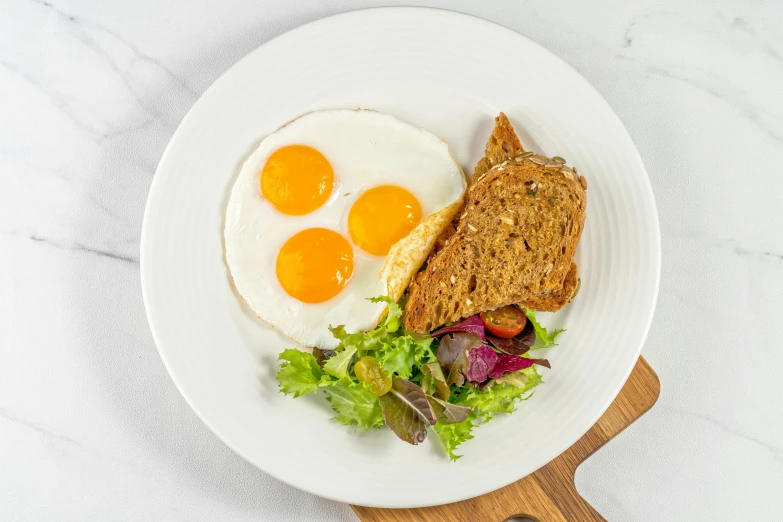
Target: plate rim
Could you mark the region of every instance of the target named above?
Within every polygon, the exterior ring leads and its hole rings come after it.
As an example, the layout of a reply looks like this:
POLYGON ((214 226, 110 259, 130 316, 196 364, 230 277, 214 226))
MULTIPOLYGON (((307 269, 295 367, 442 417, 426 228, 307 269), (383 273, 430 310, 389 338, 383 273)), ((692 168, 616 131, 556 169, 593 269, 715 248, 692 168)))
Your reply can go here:
POLYGON ((150 312, 149 263, 145 262, 149 248, 151 230, 152 196, 160 184, 161 170, 182 130, 193 116, 196 108, 221 82, 229 73, 256 53, 263 47, 279 39, 313 29, 336 18, 365 15, 372 16, 389 11, 427 12, 442 16, 452 16, 471 19, 473 23, 486 23, 525 41, 550 58, 559 62, 584 81, 585 85, 608 110, 608 114, 618 122, 633 146, 633 160, 644 175, 643 186, 645 197, 651 204, 653 230, 649 242, 654 244, 654 285, 650 310, 644 326, 644 330, 636 349, 634 363, 626 369, 624 377, 612 393, 611 399, 590 422, 586 429, 565 448, 563 453, 585 435, 612 404, 629 378, 647 340, 659 299, 662 260, 660 222, 655 196, 649 175, 638 150, 625 125, 600 92, 569 63, 539 43, 516 31, 497 22, 475 15, 444 8, 420 6, 380 6, 349 10, 323 17, 298 25, 267 40, 243 56, 219 75, 192 105, 172 135, 157 165, 145 204, 140 241, 140 274, 142 294, 147 319, 156 349, 168 373, 179 393, 200 421, 206 425, 214 436, 244 460, 257 469, 294 488, 319 497, 339 502, 377 508, 419 508, 461 501, 480 496, 502 488, 527 476, 546 466, 562 452, 529 473, 499 485, 481 489, 468 495, 459 495, 445 502, 431 503, 357 503, 302 486, 279 476, 273 471, 262 468, 231 442, 225 439, 204 415, 183 388, 159 342, 160 336, 159 327, 150 312))

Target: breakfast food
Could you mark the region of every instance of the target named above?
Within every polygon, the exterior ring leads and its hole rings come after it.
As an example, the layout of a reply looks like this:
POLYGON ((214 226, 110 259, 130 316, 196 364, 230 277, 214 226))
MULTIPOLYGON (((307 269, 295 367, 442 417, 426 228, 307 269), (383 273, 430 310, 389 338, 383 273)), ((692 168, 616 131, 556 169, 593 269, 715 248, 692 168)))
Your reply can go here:
MULTIPOLYGON (((537 368, 550 366, 547 359, 530 357, 531 350, 553 346, 562 330, 549 331, 538 322, 534 310, 557 310, 569 302, 579 289, 578 270, 573 258, 585 221, 586 181, 560 157, 550 158, 524 151, 508 119, 501 113, 476 171, 459 217, 426 235, 431 252, 408 289, 402 305, 386 295, 369 300, 387 305, 387 314, 372 331, 349 333, 342 325, 329 329, 339 344, 330 348, 314 347, 312 353, 290 348, 280 354, 279 384, 282 392, 296 396, 321 391, 330 403, 337 421, 366 430, 384 425, 409 444, 422 443, 431 427, 453 461, 460 457, 454 451, 473 436, 472 430, 500 413, 513 413, 517 401, 528 398, 532 389, 543 382, 537 368)), ((406 243, 418 244, 415 230, 391 248, 404 251, 406 243)))
POLYGON ((576 267, 572 259, 584 225, 587 192, 580 182, 580 176, 560 161, 529 153, 523 153, 498 163, 471 185, 464 210, 456 230, 443 247, 428 260, 426 269, 420 272, 411 286, 405 310, 405 328, 415 332, 426 333, 445 323, 459 320, 479 312, 513 304, 528 308, 552 310, 560 309, 572 296, 576 288, 576 267))
POLYGON ((224 236, 227 262, 236 290, 255 314, 303 345, 330 348, 339 344, 329 331, 329 325, 343 324, 349 333, 373 329, 385 309, 384 303, 369 303, 366 298, 383 295, 398 300, 444 227, 452 220, 461 203, 466 184, 463 173, 449 153, 447 145, 436 136, 379 112, 358 110, 330 110, 310 113, 295 120, 265 138, 244 164, 232 190, 227 209, 224 236))
POLYGON ((525 152, 521 143, 506 115, 501 112, 495 119, 495 126, 491 135, 486 144, 484 157, 481 158, 474 169, 472 180, 473 184, 477 181, 490 169, 502 162, 517 155, 525 152))

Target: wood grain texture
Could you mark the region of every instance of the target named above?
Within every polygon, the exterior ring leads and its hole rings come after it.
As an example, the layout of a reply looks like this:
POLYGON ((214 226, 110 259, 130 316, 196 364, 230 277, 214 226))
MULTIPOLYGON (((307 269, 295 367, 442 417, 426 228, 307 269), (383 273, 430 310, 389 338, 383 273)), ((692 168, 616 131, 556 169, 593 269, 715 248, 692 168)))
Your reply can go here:
POLYGON ((461 502, 434 507, 411 509, 385 509, 351 506, 363 522, 474 522, 478 520, 489 522, 501 522, 516 516, 526 517, 539 522, 562 522, 601 521, 606 520, 584 500, 575 489, 574 480, 576 468, 587 458, 652 407, 660 394, 660 384, 657 375, 644 359, 640 358, 628 380, 615 400, 592 428, 570 448, 551 462, 531 475, 494 492, 461 502))

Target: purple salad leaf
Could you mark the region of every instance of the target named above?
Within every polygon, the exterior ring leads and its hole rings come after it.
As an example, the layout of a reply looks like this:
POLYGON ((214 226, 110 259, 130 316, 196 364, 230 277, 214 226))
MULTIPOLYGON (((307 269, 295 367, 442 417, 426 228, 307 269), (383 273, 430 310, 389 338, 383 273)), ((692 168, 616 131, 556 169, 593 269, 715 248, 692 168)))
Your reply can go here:
POLYGON ((510 339, 499 338, 491 335, 486 336, 489 343, 502 352, 511 355, 521 355, 527 352, 536 343, 536 333, 534 325, 528 320, 525 325, 524 329, 516 336, 510 339))
POLYGON ((493 371, 498 360, 498 355, 489 345, 483 345, 469 351, 467 355, 467 367, 465 372, 465 377, 472 382, 482 382, 487 380, 487 375, 493 371))
POLYGON ((517 371, 525 369, 537 364, 549 368, 551 367, 549 363, 546 359, 533 359, 511 355, 504 354, 500 354, 496 364, 493 369, 489 372, 490 377, 494 379, 500 378, 504 373, 517 371))
POLYGON ((433 337, 437 337, 449 333, 456 333, 460 332, 473 333, 481 338, 482 342, 486 342, 484 323, 477 314, 452 325, 441 328, 429 334, 433 337))
POLYGON ((479 392, 483 392, 492 387, 495 383, 495 379, 490 379, 480 384, 478 387, 479 392))
POLYGON ((312 352, 319 364, 322 365, 330 358, 336 354, 336 350, 326 349, 321 349, 317 347, 313 347, 312 352))
POLYGON ((479 336, 472 333, 454 333, 456 334, 444 335, 441 339, 436 355, 446 372, 450 371, 452 366, 457 359, 459 355, 467 351, 481 346, 484 344, 479 336))
POLYGON ((531 345, 520 341, 517 337, 509 339, 499 338, 489 335, 488 334, 487 339, 490 344, 503 353, 515 356, 519 356, 529 351, 531 345))
POLYGON ((461 422, 466 419, 471 410, 470 406, 463 406, 450 403, 433 396, 428 396, 431 405, 438 419, 443 419, 446 424, 461 422))
POLYGON ((312 347, 312 352, 315 358, 319 365, 322 370, 326 361, 330 358, 336 355, 336 351, 332 350, 323 350, 316 347, 312 347))
POLYGON ((466 371, 467 365, 467 351, 465 351, 460 353, 454 362, 447 376, 446 377, 448 385, 456 384, 458 386, 462 386, 465 382, 464 372, 466 371))
POLYGON ((483 342, 476 333, 463 333, 446 334, 441 338, 439 348, 436 355, 438 359, 441 363, 446 377, 447 385, 456 384, 461 387, 464 383, 464 378, 463 374, 467 366, 467 352, 472 349, 482 346, 483 342))
POLYGON ((425 440, 428 426, 434 425, 437 420, 435 413, 424 392, 420 387, 409 381, 394 376, 391 391, 378 398, 386 425, 401 439, 415 446, 425 440))
POLYGON ((438 362, 421 365, 420 370, 423 374, 422 381, 422 387, 425 393, 430 393, 434 387, 435 395, 445 400, 449 398, 450 394, 449 386, 444 375, 441 367, 438 362))

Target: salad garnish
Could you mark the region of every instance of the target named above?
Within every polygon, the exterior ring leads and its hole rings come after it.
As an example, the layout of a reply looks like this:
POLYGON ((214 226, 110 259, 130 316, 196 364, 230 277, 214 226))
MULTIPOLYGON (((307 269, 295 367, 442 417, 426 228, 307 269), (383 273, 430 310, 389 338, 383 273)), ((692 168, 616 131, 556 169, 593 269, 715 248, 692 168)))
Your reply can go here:
POLYGON ((495 311, 483 317, 476 315, 425 335, 400 330, 402 311, 397 303, 385 296, 370 301, 387 303, 387 314, 376 328, 368 332, 348 333, 342 325, 330 329, 339 344, 332 350, 313 349, 313 353, 291 348, 279 355, 280 367, 277 376, 281 392, 296 397, 320 391, 330 404, 337 421, 364 431, 386 425, 401 439, 416 445, 426 439, 429 428, 436 434, 451 459, 456 461, 460 456, 455 453, 461 444, 472 438, 474 428, 491 420, 496 414, 513 412, 518 401, 528 399, 533 389, 543 382, 536 366, 550 367, 548 360, 528 357, 530 350, 552 346, 562 330, 549 331, 539 324, 532 311, 521 309, 495 311))

